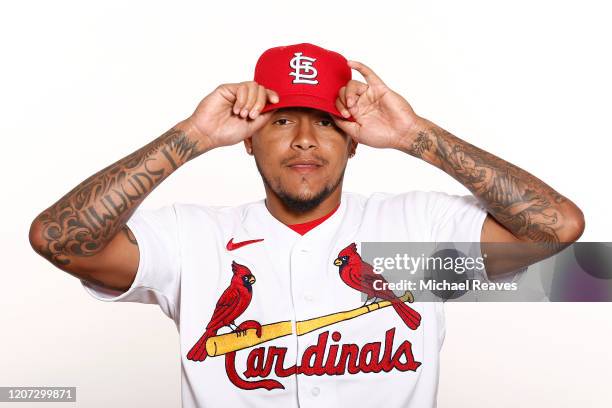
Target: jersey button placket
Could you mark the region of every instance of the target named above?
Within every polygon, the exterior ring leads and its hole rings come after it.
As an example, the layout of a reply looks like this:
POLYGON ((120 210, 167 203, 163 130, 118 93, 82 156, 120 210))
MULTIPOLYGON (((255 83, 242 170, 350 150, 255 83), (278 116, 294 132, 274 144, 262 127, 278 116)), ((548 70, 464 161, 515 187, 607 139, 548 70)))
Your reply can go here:
MULTIPOLYGON (((304 293, 303 297, 306 302, 311 303, 314 301, 314 296, 311 291, 305 290, 304 293)), ((302 247, 299 249, 299 253, 306 256, 310 253, 310 250, 306 247, 302 247)))
MULTIPOLYGON (((307 241, 303 238, 297 242, 291 255, 291 274, 293 302, 297 321, 302 321, 311 317, 314 298, 312 283, 312 254, 307 241)), ((320 394, 320 389, 312 384, 312 379, 308 376, 298 375, 297 382, 299 389, 298 396, 299 406, 303 407, 310 408, 315 401, 311 400, 320 394)), ((306 339, 309 335, 296 337, 297 354, 297 365, 300 365, 302 356, 309 344, 306 339)))
MULTIPOLYGON (((304 315, 305 304, 303 295, 304 283, 304 273, 307 268, 308 259, 307 258, 307 250, 298 239, 290 255, 290 280, 291 284, 290 291, 292 297, 292 301, 294 316, 294 334, 296 353, 296 366, 301 365, 301 356, 304 351, 302 340, 297 334, 297 321, 304 320, 304 315)), ((309 389, 304 389, 301 383, 304 376, 296 376, 297 386, 300 390, 298 393, 299 406, 303 406, 302 396, 300 394, 305 391, 309 393, 309 389)))

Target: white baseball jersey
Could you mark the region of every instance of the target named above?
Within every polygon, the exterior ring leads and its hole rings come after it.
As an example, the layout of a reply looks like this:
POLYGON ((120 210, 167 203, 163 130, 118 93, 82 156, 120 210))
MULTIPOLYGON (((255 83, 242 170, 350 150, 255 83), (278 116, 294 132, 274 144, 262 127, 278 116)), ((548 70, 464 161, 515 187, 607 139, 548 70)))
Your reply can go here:
POLYGON ((405 303, 421 317, 418 327, 410 328, 391 306, 360 314, 364 302, 360 292, 349 286, 340 277, 338 265, 334 263, 340 252, 350 244, 371 241, 446 242, 479 242, 486 211, 473 196, 456 196, 438 192, 415 191, 401 194, 375 193, 369 197, 344 192, 338 209, 324 222, 301 236, 269 214, 263 200, 235 207, 213 207, 177 204, 154 210, 138 209, 127 223, 139 244, 140 261, 135 280, 128 291, 120 293, 82 282, 87 291, 98 300, 155 303, 175 322, 180 335, 182 371, 182 402, 184 407, 369 407, 435 407, 439 370, 439 353, 445 334, 443 304, 439 302, 405 303))

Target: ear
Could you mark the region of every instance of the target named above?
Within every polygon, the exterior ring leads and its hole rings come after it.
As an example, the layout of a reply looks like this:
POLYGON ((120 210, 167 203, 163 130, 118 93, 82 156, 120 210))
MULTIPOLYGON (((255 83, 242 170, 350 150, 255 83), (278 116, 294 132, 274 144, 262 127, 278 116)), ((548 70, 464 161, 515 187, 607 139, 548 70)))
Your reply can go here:
POLYGON ((253 155, 252 140, 252 136, 245 139, 244 140, 244 144, 247 154, 252 155, 253 155))

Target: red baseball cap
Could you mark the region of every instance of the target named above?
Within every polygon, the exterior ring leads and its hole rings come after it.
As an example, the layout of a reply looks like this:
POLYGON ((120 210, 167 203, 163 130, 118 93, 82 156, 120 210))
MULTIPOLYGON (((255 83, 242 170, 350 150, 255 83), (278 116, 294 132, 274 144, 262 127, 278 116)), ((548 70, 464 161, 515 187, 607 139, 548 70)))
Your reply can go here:
MULTIPOLYGON (((254 81, 261 85, 278 93, 279 97, 279 102, 275 104, 267 103, 260 113, 284 107, 308 107, 324 111, 344 119, 336 107, 335 103, 339 90, 352 78, 352 72, 345 57, 340 54, 309 43, 302 43, 294 45, 281 46, 268 49, 259 58, 255 68, 254 81)), ((354 121, 352 117, 347 120, 354 121)))

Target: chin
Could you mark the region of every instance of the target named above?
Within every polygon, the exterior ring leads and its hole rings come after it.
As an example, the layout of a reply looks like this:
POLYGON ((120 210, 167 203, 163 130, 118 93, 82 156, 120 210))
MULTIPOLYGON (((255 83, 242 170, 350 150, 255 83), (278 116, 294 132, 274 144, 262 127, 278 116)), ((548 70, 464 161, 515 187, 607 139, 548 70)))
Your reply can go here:
POLYGON ((290 189, 284 190, 287 196, 288 196, 295 200, 300 201, 305 201, 310 200, 316 197, 321 194, 324 189, 322 186, 320 189, 314 190, 310 188, 302 188, 290 189))
POLYGON ((280 191, 275 191, 278 196, 287 207, 297 212, 306 212, 315 208, 331 194, 333 190, 323 185, 316 190, 309 188, 284 189, 281 187, 280 191))

